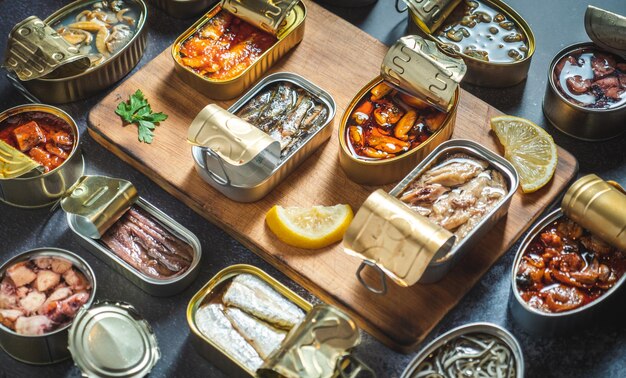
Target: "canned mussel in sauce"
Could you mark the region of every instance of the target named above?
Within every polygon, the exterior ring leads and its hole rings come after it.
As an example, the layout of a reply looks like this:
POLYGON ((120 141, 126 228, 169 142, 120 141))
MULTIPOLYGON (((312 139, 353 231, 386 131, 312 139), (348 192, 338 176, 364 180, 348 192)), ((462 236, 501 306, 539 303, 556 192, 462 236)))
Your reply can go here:
POLYGON ((533 333, 550 334, 575 329, 612 312, 609 306, 616 301, 618 291, 623 292, 626 268, 626 215, 623 210, 626 205, 626 193, 617 183, 607 182, 592 174, 581 178, 570 187, 564 197, 560 208, 549 214, 532 229, 522 243, 514 261, 511 278, 512 296, 510 303, 513 316, 524 328, 533 333))
POLYGON ((79 256, 68 251, 56 248, 38 248, 20 254, 10 259, 0 267, 0 346, 12 357, 23 362, 34 364, 47 364, 57 362, 70 357, 70 353, 67 348, 68 340, 68 329, 75 319, 77 313, 81 307, 90 307, 96 292, 96 279, 91 267, 79 256))
POLYGON ((0 113, 0 200, 10 205, 27 208, 35 208, 50 205, 59 199, 83 173, 84 163, 79 147, 79 132, 75 121, 66 113, 59 108, 42 104, 19 105, 0 113))
POLYGON ((518 174, 510 163, 498 155, 471 141, 456 139, 442 144, 387 194, 381 189, 370 195, 356 215, 344 237, 344 251, 364 260, 357 272, 357 278, 370 291, 380 294, 386 293, 385 274, 399 285, 406 287, 418 283, 431 283, 441 280, 460 258, 467 252, 507 213, 510 201, 519 184, 518 174), (380 287, 371 286, 361 275, 366 265, 375 269, 380 273, 380 287))
POLYGON ((597 8, 588 6, 585 16, 585 29, 593 42, 578 43, 567 47, 557 53, 550 66, 548 73, 548 82, 543 104, 543 110, 546 117, 556 128, 573 137, 590 141, 606 140, 624 132, 626 121, 626 17, 597 8))
POLYGON ((69 4, 55 12, 43 21, 34 16, 29 17, 15 26, 10 35, 4 67, 10 72, 8 76, 16 88, 34 102, 61 103, 76 101, 93 95, 117 82, 133 69, 143 54, 146 44, 146 31, 144 27, 147 16, 147 9, 143 0, 119 0, 113 1, 81 0, 69 4))
POLYGON ((439 377, 489 377, 524 378, 524 361, 521 347, 513 335, 505 329, 497 325, 489 323, 472 323, 451 330, 435 339, 414 357, 402 374, 400 378, 439 377))
POLYGON ((519 83, 526 78, 535 49, 535 40, 531 29, 524 19, 505 3, 499 0, 435 0, 431 1, 413 0, 404 0, 409 11, 408 26, 409 33, 422 35, 438 44, 451 54, 462 57, 468 67, 465 83, 489 87, 508 87, 519 83))
POLYGON ((66 213, 70 229, 80 238, 80 242, 92 253, 147 293, 156 296, 171 296, 185 289, 197 276, 201 254, 201 244, 194 234, 139 196, 133 184, 125 180, 99 176, 83 176, 61 202, 61 206, 66 213))
POLYGON ((294 170, 324 142, 330 137, 332 130, 331 122, 335 114, 336 105, 332 96, 306 79, 293 73, 282 72, 270 75, 262 80, 230 107, 227 111, 216 105, 210 105, 204 108, 193 121, 188 131, 188 141, 193 144, 192 154, 197 172, 206 182, 231 199, 241 202, 253 202, 265 196, 294 170))
POLYGON ((249 265, 234 265, 221 270, 191 299, 187 308, 187 320, 192 331, 194 345, 199 353, 231 377, 282 377, 293 378, 334 377, 340 374, 345 377, 374 377, 373 371, 350 355, 350 350, 360 343, 360 333, 356 325, 350 318, 334 307, 326 305, 313 306, 260 269, 249 265))
POLYGON ((459 99, 458 83, 463 79, 466 67, 462 60, 450 57, 441 52, 434 43, 417 36, 408 36, 400 39, 389 49, 381 65, 381 75, 370 82, 352 100, 342 118, 339 130, 340 152, 339 157, 340 165, 351 180, 363 185, 382 185, 400 180, 437 146, 452 136, 459 99))
POLYGON ((186 83, 213 99, 223 100, 235 98, 249 87, 278 60, 301 41, 304 35, 304 23, 306 16, 306 8, 303 1, 297 0, 270 2, 263 0, 245 1, 223 0, 213 8, 180 36, 172 46, 172 54, 177 72, 186 83))

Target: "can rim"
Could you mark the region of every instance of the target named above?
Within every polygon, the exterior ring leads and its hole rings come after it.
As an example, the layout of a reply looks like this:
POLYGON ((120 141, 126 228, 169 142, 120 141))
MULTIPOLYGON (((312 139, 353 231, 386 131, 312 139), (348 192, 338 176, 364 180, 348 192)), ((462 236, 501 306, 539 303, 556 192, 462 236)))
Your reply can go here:
MULTIPOLYGON (((78 267, 90 282, 92 285, 91 294, 88 302, 80 308, 90 308, 95 298, 97 285, 95 273, 89 264, 81 257, 75 253, 64 249, 53 247, 42 247, 32 249, 19 253, 3 263, 0 267, 0 274, 3 275, 9 265, 43 254, 49 253, 50 256, 60 256, 69 260, 74 264, 74 260, 79 262, 82 266, 78 267)), ((65 325, 51 332, 40 335, 23 335, 14 331, 0 323, 0 330, 4 331, 16 336, 33 339, 51 336, 69 329, 74 322, 74 319, 73 319, 65 325)))

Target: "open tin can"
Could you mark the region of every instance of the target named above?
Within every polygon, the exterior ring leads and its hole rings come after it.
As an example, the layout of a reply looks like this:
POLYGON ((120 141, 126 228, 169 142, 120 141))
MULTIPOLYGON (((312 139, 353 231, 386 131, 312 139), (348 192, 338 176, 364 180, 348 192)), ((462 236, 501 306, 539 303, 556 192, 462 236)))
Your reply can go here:
POLYGON ((385 275, 391 278, 396 284, 405 287, 418 283, 432 283, 441 280, 462 256, 468 252, 507 212, 511 199, 519 184, 518 176, 512 165, 503 158, 478 144, 468 140, 454 139, 441 144, 397 185, 388 194, 379 190, 370 195, 356 215, 345 234, 343 242, 345 252, 364 260, 357 271, 357 279, 369 290, 378 294, 384 294, 387 290, 385 275), (454 234, 439 224, 420 214, 401 199, 414 182, 432 169, 440 167, 459 153, 488 163, 488 168, 499 173, 504 181, 505 191, 487 212, 458 240, 454 234), (362 272, 366 266, 374 268, 380 275, 380 287, 372 287, 362 276, 362 272))
MULTIPOLYGON (((344 377, 374 377, 373 372, 350 354, 350 350, 360 343, 360 335, 357 326, 350 318, 334 307, 325 305, 313 306, 295 293, 258 268, 248 265, 234 265, 224 269, 218 273, 190 300, 187 310, 187 320, 192 333, 194 345, 200 354, 231 377, 285 377, 289 378, 304 377, 334 377, 340 374, 344 377), (236 282, 241 278, 253 282, 259 294, 252 294, 241 297, 244 306, 249 300, 251 308, 262 311, 263 305, 253 304, 261 298, 267 301, 287 301, 289 306, 297 308, 301 315, 273 352, 252 364, 235 357, 232 353, 251 347, 237 332, 236 320, 223 315, 226 326, 236 333, 235 337, 231 336, 228 345, 235 345, 239 342, 245 343, 228 352, 223 341, 214 339, 202 331, 207 328, 202 323, 200 312, 209 305, 221 306, 232 286, 244 281, 236 282)), ((275 316, 279 318, 293 311, 288 307, 281 306, 274 308, 269 308, 266 312, 278 311, 275 316)), ((220 332, 219 337, 227 337, 227 332, 220 332)), ((235 308, 228 304, 225 311, 235 308)), ((264 329, 270 326, 266 323, 262 323, 264 329)))
MULTIPOLYGON (((177 38, 172 47, 172 54, 177 72, 186 83, 213 99, 220 100, 231 99, 241 94, 266 72, 271 66, 303 39, 306 14, 306 7, 303 1, 296 0, 269 2, 263 0, 245 1, 223 0, 177 38), (186 54, 185 43, 192 43, 193 38, 199 38, 198 44, 213 40, 218 41, 224 31, 214 31, 216 23, 225 29, 229 27, 229 21, 224 21, 225 17, 233 17, 243 25, 248 24, 256 28, 254 35, 263 37, 265 41, 273 40, 264 51, 244 66, 245 59, 233 68, 215 63, 210 67, 205 67, 204 63, 195 61, 196 54, 207 54, 204 48, 192 54, 186 54), (226 16, 221 13, 226 11, 226 16)), ((214 57, 208 59, 203 55, 199 57, 209 61, 215 61, 214 57)))
POLYGON ((364 185, 382 185, 400 180, 437 146, 452 136, 460 92, 458 85, 465 73, 466 67, 462 60, 450 57, 441 52, 434 43, 417 36, 408 36, 400 39, 389 49, 381 65, 381 76, 374 79, 358 92, 345 111, 339 129, 339 163, 346 174, 351 180, 364 185))
POLYGON ((626 205, 626 191, 615 182, 607 182, 591 174, 578 179, 566 192, 560 208, 548 214, 532 228, 522 242, 514 261, 511 274, 511 292, 510 309, 514 319, 529 332, 540 334, 556 334, 575 329, 612 313, 611 308, 616 304, 624 290, 626 276, 622 268, 626 262, 626 214, 622 211, 626 205), (547 238, 558 236, 557 242, 564 240, 562 249, 547 238), (550 247, 558 253, 553 259, 550 255, 552 250, 541 253, 550 247), (584 267, 575 264, 579 260, 585 260, 584 267), (559 258, 566 262, 567 266, 558 263, 559 258), (544 255, 553 260, 546 263, 544 255), (541 268, 542 262, 546 269, 541 268))
MULTIPOLYGON (((7 177, 9 172, 3 169, 0 180, 0 200, 12 206, 28 208, 36 208, 50 205, 57 201, 82 175, 84 170, 84 162, 79 145, 80 139, 78 127, 72 117, 62 110, 53 106, 41 104, 31 104, 27 105, 20 105, 3 111, 0 116, 0 132, 11 125, 7 125, 11 120, 36 121, 44 116, 60 120, 66 124, 69 129, 73 143, 72 148, 65 160, 58 166, 47 172, 33 169, 16 177, 7 177)), ((6 155, 3 150, 0 154, 0 166, 5 167, 13 158, 11 154, 6 155)), ((2 139, 11 137, 3 134, 2 139)))
MULTIPOLYGON (((49 364, 61 361, 70 357, 70 353, 67 348, 68 340, 68 330, 75 320, 75 318, 65 325, 53 331, 39 335, 22 335, 0 323, 0 346, 12 357, 20 361, 31 364, 49 364)), ((83 306, 87 308, 91 306, 96 293, 96 279, 93 271, 86 261, 79 256, 69 251, 57 248, 46 247, 26 251, 10 259, 0 267, 0 277, 4 277, 8 269, 17 263, 39 258, 57 257, 68 261, 82 273, 91 286, 90 296, 88 300, 83 306)))
MULTIPOLYGON (((449 53, 462 58, 467 65, 466 83, 488 87, 508 87, 519 83, 526 78, 535 49, 535 38, 529 25, 518 13, 501 0, 435 0, 431 1, 413 0, 404 0, 409 11, 408 24, 409 33, 421 35, 435 42, 449 53)), ((397 9, 399 0, 395 0, 397 9)))
POLYGON ((208 183, 227 197, 240 202, 254 202, 264 197, 313 153, 330 137, 332 130, 331 123, 335 114, 336 104, 331 95, 303 77, 293 73, 279 72, 268 76, 260 81, 226 111, 214 105, 210 105, 200 112, 190 127, 188 139, 193 144, 192 153, 197 173, 208 183), (271 136, 260 129, 257 122, 251 119, 249 123, 236 116, 245 110, 246 106, 261 97, 283 85, 290 85, 289 91, 302 91, 301 96, 307 96, 321 107, 325 115, 320 113, 319 123, 300 137, 292 147, 284 147, 271 136))
POLYGON ((206 11, 210 6, 216 2, 216 0, 152 0, 155 6, 165 11, 170 16, 181 19, 187 19, 198 15, 206 11))
POLYGON ((590 141, 600 141, 612 138, 624 132, 626 121, 626 28, 626 17, 588 5, 585 15, 585 29, 592 42, 578 43, 567 47, 557 53, 550 65, 546 92, 543 103, 544 114, 551 124, 561 131, 575 138, 590 141))
POLYGON ((491 323, 472 323, 453 329, 438 337, 417 354, 402 373, 401 378, 432 377, 447 377, 468 376, 477 377, 480 371, 487 376, 524 378, 524 360, 521 348, 515 337, 508 331, 502 327, 491 323), (440 350, 450 349, 448 356, 442 356, 440 350), (442 368, 445 364, 447 369, 442 368), (485 339, 490 341, 484 343, 485 339))
MULTIPOLYGON (((21 93, 33 102, 64 103, 80 100, 98 93, 117 82, 132 70, 142 57, 146 44, 146 35, 145 24, 147 16, 147 8, 143 0, 125 0, 121 4, 125 9, 104 9, 100 0, 79 0, 65 6, 46 18, 43 22, 32 17, 23 21, 14 28, 10 35, 7 52, 7 58, 4 65, 10 72, 8 78, 21 93), (46 33, 46 38, 38 38, 43 34, 40 30, 51 30, 55 33, 46 33), (78 66, 85 59, 87 64, 78 66), (73 60, 67 61, 71 54, 73 60)), ((117 2, 108 2, 112 8, 117 2)))
MULTIPOLYGON (((201 244, 193 233, 138 195, 134 186, 129 181, 100 176, 83 176, 61 202, 61 206, 66 213, 69 227, 78 237, 82 245, 93 254, 144 291, 155 296, 171 296, 183 290, 194 280, 198 273, 201 254, 201 244), (119 249, 125 238, 132 239, 145 234, 161 242, 177 258, 172 261, 156 259, 158 268, 142 260, 150 256, 135 257, 119 254, 112 250, 113 246, 119 249), (183 255, 181 244, 190 255, 185 254, 186 263, 175 264, 183 255), (169 268, 163 274, 162 264, 169 268)), ((159 254, 158 248, 151 253, 159 254)))

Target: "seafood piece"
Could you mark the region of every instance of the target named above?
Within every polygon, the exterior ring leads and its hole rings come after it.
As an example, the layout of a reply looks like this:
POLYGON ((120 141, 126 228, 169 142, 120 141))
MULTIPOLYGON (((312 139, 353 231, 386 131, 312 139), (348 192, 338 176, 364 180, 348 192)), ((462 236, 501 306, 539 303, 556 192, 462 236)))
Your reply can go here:
POLYGON ((35 289, 41 292, 44 292, 58 285, 62 277, 59 274, 49 270, 41 270, 37 273, 37 277, 33 285, 35 289))
POLYGON ((431 104, 430 106, 427 102, 420 99, 416 97, 403 93, 399 93, 398 96, 405 104, 413 108, 420 110, 425 110, 432 109, 431 104))
POLYGON ((79 309, 88 302, 90 295, 86 292, 79 292, 65 299, 56 301, 50 301, 42 307, 41 313, 56 323, 64 323, 74 318, 79 309))
POLYGON ((43 132, 39 125, 35 121, 31 121, 14 129, 13 131, 13 135, 18 145, 20 151, 25 152, 29 151, 34 147, 42 143, 46 143, 46 137, 43 132))
POLYGON ((65 39, 65 40, 71 44, 75 45, 84 44, 90 44, 93 40, 92 34, 84 30, 79 29, 67 28, 63 27, 56 31, 65 39))
POLYGON ((15 330, 18 334, 30 336, 41 335, 51 330, 54 326, 52 321, 48 317, 41 315, 36 315, 29 317, 20 317, 16 320, 15 325, 15 330))
POLYGON ((408 140, 408 133, 414 126, 417 119, 417 113, 413 110, 408 110, 405 114, 400 120, 394 129, 394 136, 399 139, 404 141, 408 140))
MULTIPOLYGON (((286 116, 281 125, 282 131, 281 133, 283 137, 291 137, 295 135, 301 128, 305 123, 303 122, 305 116, 309 111, 315 107, 313 100, 308 96, 302 96, 299 98, 299 102, 296 106, 295 109, 286 116)), ((284 138, 282 141, 284 142, 284 138)))
POLYGON ((273 98, 275 91, 271 89, 267 89, 260 94, 254 97, 241 108, 237 113, 238 116, 244 120, 250 123, 256 124, 258 119, 273 98))
POLYGON ((45 173, 59 166, 64 160, 56 155, 52 155, 43 149, 39 147, 33 147, 27 154, 35 161, 39 163, 45 167, 45 173))
POLYGON ((421 203, 434 203, 437 199, 450 190, 450 188, 439 184, 430 184, 422 185, 420 184, 405 192, 403 194, 400 198, 401 201, 414 205, 421 203))
POLYGON ((24 311, 27 314, 31 314, 36 313, 46 300, 46 295, 40 292, 36 291, 32 291, 19 301, 20 309, 24 311))
POLYGON ((349 126, 348 130, 349 134, 349 137, 352 144, 357 147, 363 147, 364 143, 363 131, 361 127, 359 126, 349 126))
POLYGON ((372 96, 371 95, 371 100, 373 101, 377 101, 381 99, 392 91, 393 88, 385 82, 382 82, 378 84, 370 91, 372 96))
POLYGON ((34 281, 37 277, 36 273, 34 272, 28 267, 26 262, 16 264, 7 269, 7 275, 12 281, 16 287, 20 287, 30 283, 34 281))
POLYGON ((47 308, 48 305, 52 302, 60 301, 69 297, 72 295, 72 290, 68 287, 58 287, 46 300, 40 309, 39 312, 41 315, 41 310, 47 308))
POLYGON ((369 101, 365 101, 358 107, 357 107, 351 117, 358 125, 361 125, 370 118, 373 111, 374 107, 373 103, 369 101))
POLYGON ((59 147, 48 142, 45 146, 45 150, 50 153, 58 157, 64 159, 68 159, 69 155, 66 151, 59 147))
POLYGON ((135 19, 131 17, 125 16, 125 13, 129 12, 131 8, 125 8, 120 10, 116 13, 116 17, 119 23, 124 22, 125 22, 129 24, 130 25, 134 25, 135 23, 135 19))
POLYGON ((474 178, 488 167, 488 163, 487 162, 462 155, 457 156, 453 155, 442 164, 429 170, 422 176, 423 182, 430 184, 436 183, 446 186, 455 186, 467 183, 470 180, 474 178))
POLYGON ((282 342, 286 336, 286 332, 276 329, 241 310, 233 307, 227 307, 224 312, 227 317, 235 328, 254 348, 262 359, 266 359, 269 355, 279 348, 282 342))
POLYGON ((110 55, 106 47, 106 43, 109 38, 110 34, 109 31, 110 30, 105 27, 100 27, 97 32, 96 39, 96 47, 99 53, 105 56, 106 56, 110 55))
POLYGON ((281 120, 285 115, 289 111, 296 105, 296 103, 302 100, 289 83, 280 83, 274 90, 273 95, 262 113, 257 118, 253 124, 263 131, 269 132, 273 127, 277 127, 284 128, 279 126, 281 120))
POLYGON ((13 329, 15 328, 15 321, 20 317, 24 315, 22 311, 14 309, 0 309, 0 324, 13 329))
POLYGON ((70 269, 63 274, 63 278, 66 283, 75 291, 79 291, 86 290, 91 288, 89 282, 83 274, 73 269, 70 269))
POLYGON ((201 333, 215 343, 227 353, 243 365, 250 370, 255 371, 263 364, 263 361, 251 345, 238 333, 225 315, 223 305, 219 304, 209 304, 198 309, 195 314, 195 322, 201 333))
POLYGON ((231 13, 227 12, 219 12, 217 15, 208 20, 204 27, 200 30, 199 35, 201 38, 206 39, 217 40, 228 31, 231 23, 234 17, 231 13))
POLYGON ((375 106, 374 114, 374 118, 377 124, 381 126, 387 126, 392 125, 398 122, 404 113, 396 104, 389 100, 379 100, 375 106))
POLYGON ((131 29, 126 25, 116 25, 112 27, 111 33, 108 37, 105 42, 106 48, 111 54, 117 51, 122 47, 127 44, 132 36, 131 29))
POLYGON ((223 302, 225 305, 237 307, 258 318, 266 321, 271 324, 284 329, 290 329, 302 321, 304 317, 304 312, 297 306, 277 292, 266 283, 257 278, 252 275, 243 273, 235 277, 226 291, 223 297, 223 302))
POLYGON ((103 28, 107 29, 107 24, 102 22, 96 21, 81 21, 83 22, 78 22, 68 25, 69 28, 82 30, 92 32, 98 32, 103 28))

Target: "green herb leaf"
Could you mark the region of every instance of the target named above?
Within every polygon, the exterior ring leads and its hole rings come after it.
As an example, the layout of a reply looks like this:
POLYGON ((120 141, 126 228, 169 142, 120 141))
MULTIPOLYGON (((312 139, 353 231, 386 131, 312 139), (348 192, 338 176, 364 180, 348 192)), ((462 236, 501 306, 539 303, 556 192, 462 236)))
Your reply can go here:
POLYGON ((153 131, 159 122, 166 120, 168 116, 161 112, 157 113, 153 113, 149 104, 143 93, 138 89, 135 93, 131 95, 128 101, 119 103, 115 111, 126 123, 133 123, 137 124, 138 130, 138 141, 151 144, 154 136, 153 131))

